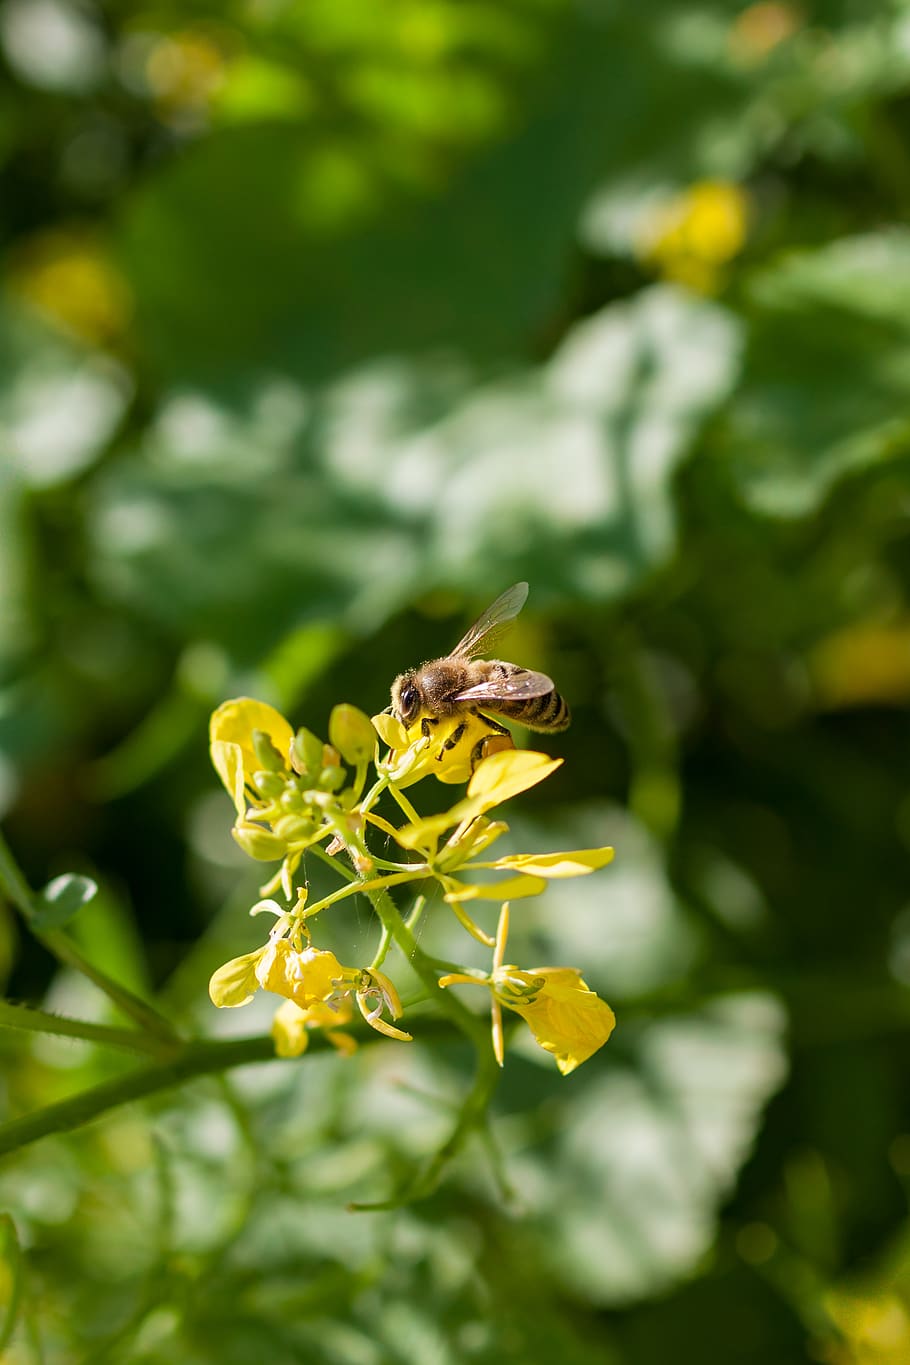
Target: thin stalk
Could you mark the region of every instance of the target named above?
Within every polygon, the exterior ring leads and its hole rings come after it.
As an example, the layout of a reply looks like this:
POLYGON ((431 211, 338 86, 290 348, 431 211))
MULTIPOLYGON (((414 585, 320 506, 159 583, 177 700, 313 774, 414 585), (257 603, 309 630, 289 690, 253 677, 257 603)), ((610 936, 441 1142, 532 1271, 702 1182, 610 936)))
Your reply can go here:
POLYGON ((362 893, 368 895, 372 901, 372 891, 382 889, 416 879, 416 877, 424 878, 429 870, 425 864, 415 864, 412 871, 369 880, 359 880, 340 889, 305 909, 302 918, 309 918, 331 905, 353 894, 362 893))
POLYGON ((124 1029, 60 1016, 24 1005, 0 1001, 0 1027, 35 1033, 73 1038, 89 1042, 146 1054, 164 1060, 175 1046, 138 1030, 124 1029))
POLYGON ((385 888, 387 884, 378 887, 365 881, 360 888, 369 899, 383 927, 389 934, 426 988, 429 996, 437 1001, 441 1009, 463 1033, 484 1051, 489 1050, 489 1043, 484 1022, 469 1010, 453 995, 439 987, 437 975, 431 959, 423 952, 385 888))
POLYGON ((34 914, 34 896, 0 833, 0 891, 19 911, 32 932, 62 964, 69 966, 86 976, 129 1018, 142 1028, 164 1042, 174 1042, 179 1037, 169 1021, 150 1004, 88 962, 70 938, 59 929, 38 930, 32 923, 34 914))
POLYGON ((499 1078, 499 1068, 488 1040, 485 1036, 483 1047, 478 1051, 478 1067, 473 1086, 462 1106, 457 1120, 448 1138, 407 1190, 385 1201, 370 1203, 353 1203, 350 1207, 356 1211, 384 1211, 417 1201, 430 1195, 435 1189, 446 1167, 459 1153, 473 1132, 486 1130, 489 1105, 499 1078))
MULTIPOLYGON (((275 1059, 274 1042, 270 1035, 260 1035, 246 1038, 189 1043, 171 1060, 140 1069, 97 1085, 71 1097, 0 1125, 0 1157, 51 1134, 66 1132, 83 1125, 119 1106, 172 1088, 194 1078, 248 1063, 275 1059)), ((328 1045, 315 1033, 309 1047, 324 1047, 328 1045)))

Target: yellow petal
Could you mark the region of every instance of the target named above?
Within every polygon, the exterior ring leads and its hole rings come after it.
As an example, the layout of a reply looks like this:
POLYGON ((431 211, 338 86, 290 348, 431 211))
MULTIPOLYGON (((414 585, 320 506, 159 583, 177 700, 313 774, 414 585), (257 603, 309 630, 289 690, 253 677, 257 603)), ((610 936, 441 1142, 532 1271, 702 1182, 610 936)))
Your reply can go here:
POLYGON ((408 741, 407 732, 402 724, 388 712, 383 712, 370 718, 372 725, 383 742, 392 750, 403 750, 407 747, 408 741))
POLYGON ((345 970, 332 952, 311 948, 297 952, 285 938, 269 944, 262 954, 256 968, 256 977, 263 988, 292 1000, 303 1008, 329 998, 344 984, 345 970))
POLYGON ((273 1018, 271 1029, 276 1053, 279 1057, 296 1057, 302 1055, 308 1046, 309 1040, 307 1030, 308 1011, 299 1007, 293 1000, 285 1000, 279 1007, 273 1018))
POLYGON ((567 1075, 600 1048, 610 1036, 615 1025, 615 1017, 611 1008, 589 989, 577 969, 544 967, 533 970, 528 974, 544 980, 543 986, 528 1004, 521 1006, 502 998, 504 1005, 520 1015, 526 1021, 539 1045, 554 1056, 561 1074, 567 1075))
POLYGON ((533 854, 505 856, 488 865, 493 868, 510 869, 545 878, 563 878, 585 875, 610 863, 615 855, 612 847, 599 848, 540 855, 533 854))
POLYGON ((449 903, 465 900, 482 900, 501 901, 522 898, 539 894, 546 889, 546 881, 541 877, 531 876, 523 874, 512 878, 483 884, 460 884, 458 891, 446 895, 445 900, 449 903))
POLYGON ((446 812, 403 826, 397 833, 398 842, 405 848, 412 849, 420 847, 442 834, 452 826, 459 823, 464 818, 462 813, 466 807, 470 807, 471 803, 462 800, 446 812))
POLYGON ((212 715, 210 723, 210 750, 213 764, 240 814, 244 811, 243 781, 261 767, 252 743, 253 730, 264 731, 280 754, 287 758, 293 734, 290 725, 276 709, 265 703, 248 698, 237 698, 222 703, 212 715))
POLYGON ((468 787, 467 797, 482 802, 481 810, 485 811, 509 799, 543 780, 559 767, 564 760, 534 751, 513 749, 497 752, 482 760, 478 765, 468 787))
POLYGON ((231 960, 218 969, 211 977, 209 985, 209 993, 213 1003, 218 1007, 238 1007, 248 1003, 259 986, 256 970, 259 961, 266 949, 261 949, 231 960))

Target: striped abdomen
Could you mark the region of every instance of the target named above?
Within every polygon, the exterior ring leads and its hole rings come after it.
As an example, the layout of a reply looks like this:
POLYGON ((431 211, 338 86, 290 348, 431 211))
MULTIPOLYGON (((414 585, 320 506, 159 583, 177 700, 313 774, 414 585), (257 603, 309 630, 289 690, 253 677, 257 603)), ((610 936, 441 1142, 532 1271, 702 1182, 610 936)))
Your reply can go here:
POLYGON ((532 730, 554 732, 565 730, 569 725, 572 717, 567 701, 554 689, 544 695, 523 699, 503 699, 497 700, 494 713, 521 724, 532 730))

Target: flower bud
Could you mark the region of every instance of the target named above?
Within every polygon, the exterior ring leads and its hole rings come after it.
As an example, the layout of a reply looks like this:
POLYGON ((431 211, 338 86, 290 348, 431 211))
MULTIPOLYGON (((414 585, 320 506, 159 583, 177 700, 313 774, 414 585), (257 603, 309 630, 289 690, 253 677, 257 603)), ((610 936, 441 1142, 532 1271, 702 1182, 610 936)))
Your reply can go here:
POLYGON ((313 774, 319 771, 323 762, 323 743, 311 732, 302 726, 294 737, 291 747, 291 763, 296 772, 303 774, 313 774))
POLYGON ((346 778, 346 770, 339 765, 329 765, 322 769, 319 779, 319 787, 325 791, 336 791, 344 782, 346 778))
POLYGON ((315 832, 316 826, 313 821, 302 815, 285 815, 273 825, 273 831, 276 837, 286 844, 309 838, 315 832))
POLYGON ((368 717, 356 707, 348 704, 335 705, 331 713, 329 723, 329 735, 331 743, 348 763, 357 764, 369 761, 374 752, 376 741, 376 734, 368 717))
POLYGON ((282 858, 286 851, 286 843, 270 832, 255 824, 234 825, 232 834, 236 842, 249 856, 261 861, 273 861, 282 858))
POLYGON ((258 771, 253 774, 252 783, 256 790, 263 796, 273 798, 280 797, 285 789, 285 780, 276 771, 258 771))
POLYGON ((253 729, 252 734, 252 743, 256 757, 262 769, 275 773, 282 771, 286 765, 284 758, 273 744, 269 736, 263 729, 253 729))

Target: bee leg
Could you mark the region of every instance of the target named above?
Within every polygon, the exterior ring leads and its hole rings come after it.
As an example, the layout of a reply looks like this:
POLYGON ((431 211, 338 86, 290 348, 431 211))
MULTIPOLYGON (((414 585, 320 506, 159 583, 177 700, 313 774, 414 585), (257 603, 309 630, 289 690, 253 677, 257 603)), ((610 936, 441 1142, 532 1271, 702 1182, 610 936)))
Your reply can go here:
POLYGON ((421 733, 424 738, 431 738, 433 727, 438 723, 437 718, 429 717, 424 717, 421 721, 421 733))
POLYGON ((445 741, 440 752, 437 756, 437 761, 442 761, 443 755, 455 747, 460 741, 465 733, 466 727, 465 722, 461 722, 445 741))
POLYGON ((496 733, 486 735, 475 744, 471 753, 471 768, 473 772, 479 762, 485 758, 496 752, 514 747, 511 734, 507 729, 496 724, 496 733))
POLYGON ((483 713, 483 718, 487 725, 499 735, 511 736, 510 730, 488 714, 483 713))

